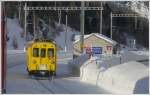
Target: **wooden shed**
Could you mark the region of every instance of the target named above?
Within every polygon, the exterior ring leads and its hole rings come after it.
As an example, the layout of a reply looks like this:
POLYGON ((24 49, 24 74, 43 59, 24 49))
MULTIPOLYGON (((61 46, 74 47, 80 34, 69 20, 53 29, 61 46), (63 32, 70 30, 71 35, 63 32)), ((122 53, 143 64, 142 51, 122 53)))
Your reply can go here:
MULTIPOLYGON (((105 54, 112 55, 113 53, 113 49, 114 47, 117 43, 111 39, 101 34, 97 33, 92 33, 88 35, 85 35, 84 38, 84 46, 83 44, 84 49, 84 53, 87 53, 89 49, 93 52, 96 50, 96 52, 99 51, 97 52, 104 55, 105 54)), ((80 56, 81 54, 81 47, 80 49, 81 45, 80 47, 81 40, 80 42, 80 37, 76 37, 76 38, 73 44, 74 54, 76 56, 80 56)))

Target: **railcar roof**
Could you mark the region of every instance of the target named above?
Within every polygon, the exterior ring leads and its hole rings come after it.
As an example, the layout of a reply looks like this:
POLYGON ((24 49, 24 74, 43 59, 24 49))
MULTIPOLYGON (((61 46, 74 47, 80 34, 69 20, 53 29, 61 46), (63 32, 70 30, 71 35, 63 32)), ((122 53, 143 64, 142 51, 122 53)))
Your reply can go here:
POLYGON ((54 42, 46 41, 29 41, 26 46, 27 47, 29 47, 33 45, 33 44, 42 43, 48 43, 56 45, 54 42))

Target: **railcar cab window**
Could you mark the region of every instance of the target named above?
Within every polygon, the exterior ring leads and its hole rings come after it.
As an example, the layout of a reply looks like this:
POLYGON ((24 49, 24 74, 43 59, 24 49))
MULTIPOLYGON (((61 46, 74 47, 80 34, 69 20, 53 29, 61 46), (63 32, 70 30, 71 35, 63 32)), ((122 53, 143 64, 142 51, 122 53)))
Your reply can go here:
POLYGON ((37 48, 33 48, 33 57, 39 57, 39 49, 37 48))
POLYGON ((49 47, 48 52, 48 57, 54 57, 54 49, 50 49, 49 47))
POLYGON ((41 57, 45 57, 46 55, 46 50, 47 49, 43 48, 41 50, 41 57))

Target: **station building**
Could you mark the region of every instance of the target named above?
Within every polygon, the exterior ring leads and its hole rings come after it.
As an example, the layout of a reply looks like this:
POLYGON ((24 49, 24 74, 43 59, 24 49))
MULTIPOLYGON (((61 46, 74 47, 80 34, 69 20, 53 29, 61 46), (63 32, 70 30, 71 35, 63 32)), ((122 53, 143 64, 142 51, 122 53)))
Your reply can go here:
MULTIPOLYGON (((85 35, 84 38, 84 44, 83 46, 84 50, 83 52, 87 54, 92 53, 103 55, 112 55, 113 53, 114 47, 116 46, 117 42, 109 38, 104 35, 97 33, 92 33, 88 35, 85 35)), ((78 56, 82 55, 81 54, 81 45, 80 36, 75 36, 75 41, 73 43, 73 52, 75 57, 78 56)))

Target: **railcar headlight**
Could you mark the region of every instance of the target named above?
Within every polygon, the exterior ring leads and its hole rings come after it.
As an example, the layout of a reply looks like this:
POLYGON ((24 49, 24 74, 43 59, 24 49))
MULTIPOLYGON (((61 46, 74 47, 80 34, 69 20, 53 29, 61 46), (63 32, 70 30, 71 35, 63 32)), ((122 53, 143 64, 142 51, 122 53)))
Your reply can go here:
POLYGON ((32 63, 35 64, 36 62, 36 60, 33 60, 32 63))

